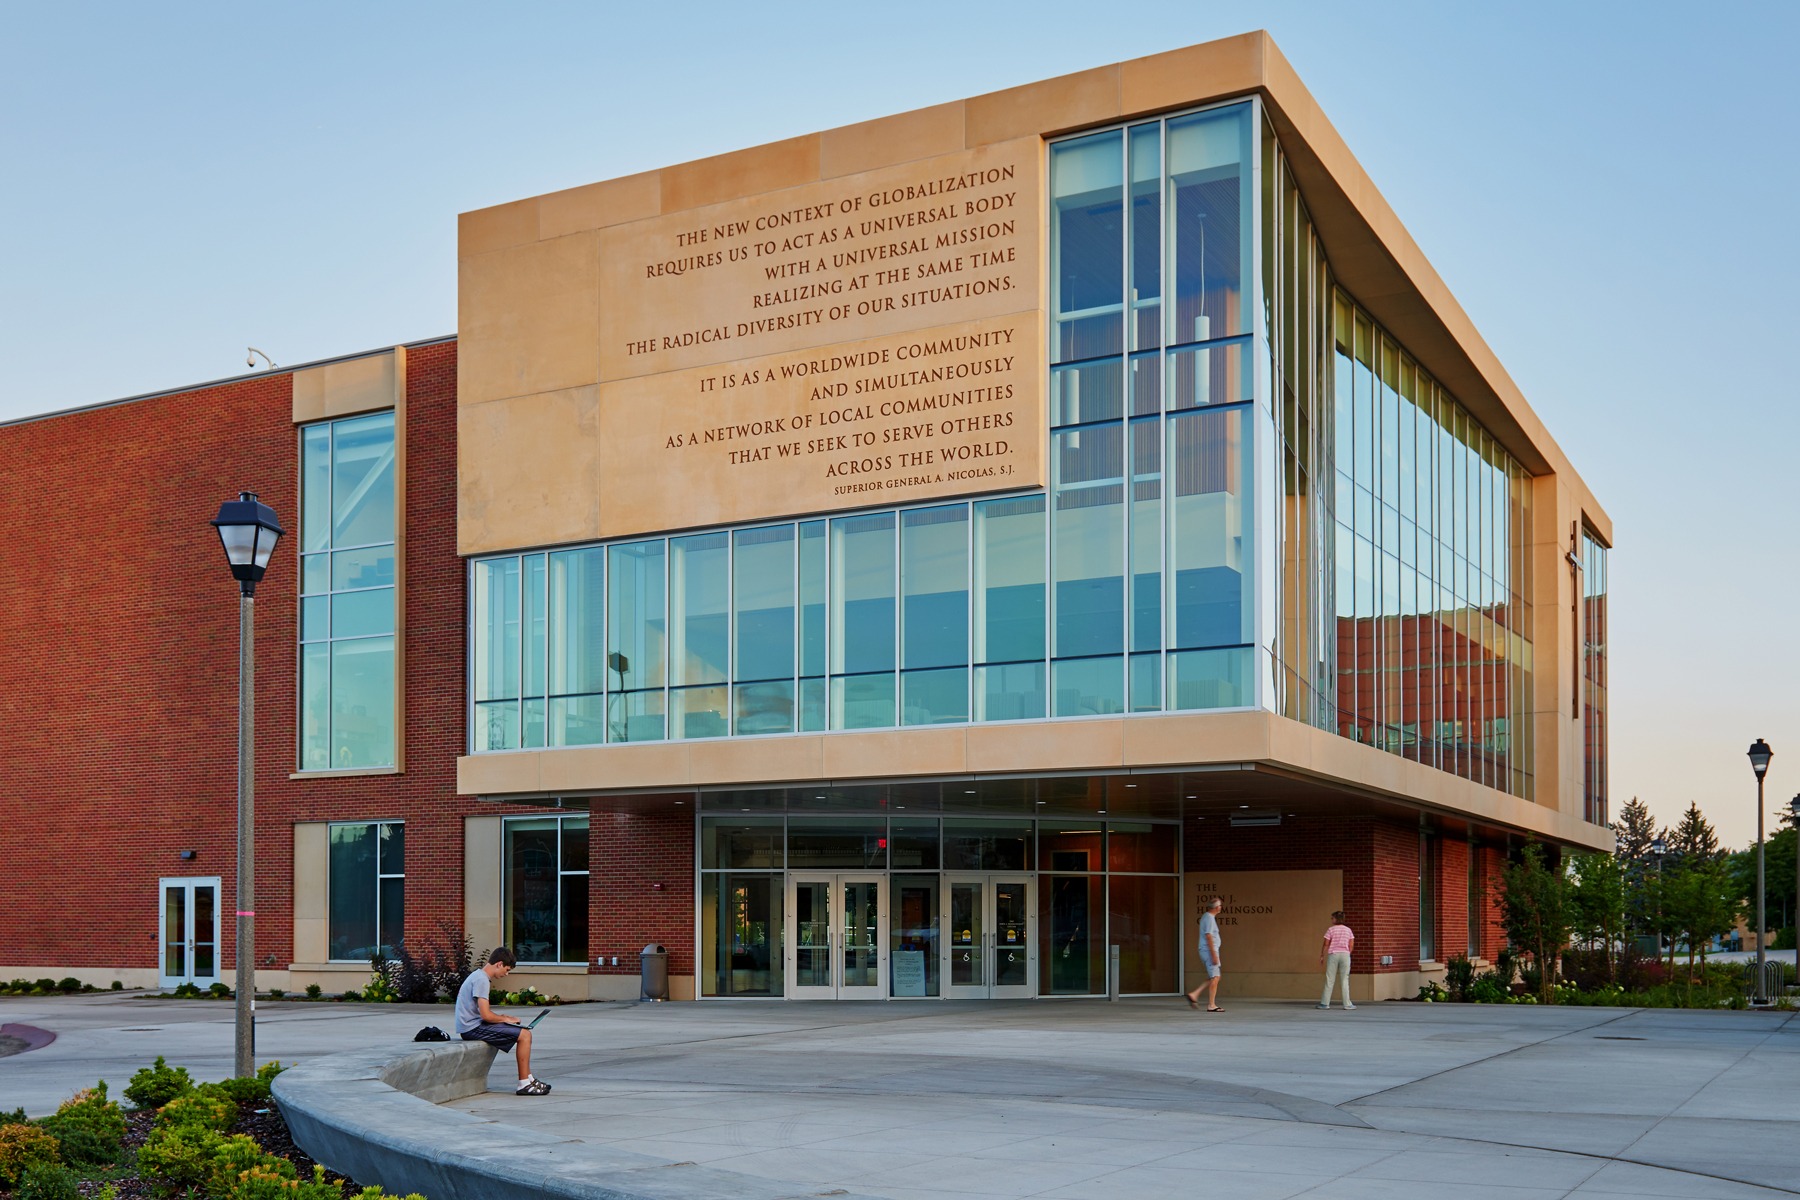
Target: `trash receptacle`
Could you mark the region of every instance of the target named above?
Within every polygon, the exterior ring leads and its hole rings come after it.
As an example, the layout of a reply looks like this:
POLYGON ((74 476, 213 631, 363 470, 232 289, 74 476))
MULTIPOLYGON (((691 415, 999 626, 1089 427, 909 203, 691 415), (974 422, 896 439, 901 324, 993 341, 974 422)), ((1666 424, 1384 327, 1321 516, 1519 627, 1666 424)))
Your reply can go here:
POLYGON ((668 981, 667 952, 661 944, 649 944, 641 952, 641 1000, 668 1001, 668 981))

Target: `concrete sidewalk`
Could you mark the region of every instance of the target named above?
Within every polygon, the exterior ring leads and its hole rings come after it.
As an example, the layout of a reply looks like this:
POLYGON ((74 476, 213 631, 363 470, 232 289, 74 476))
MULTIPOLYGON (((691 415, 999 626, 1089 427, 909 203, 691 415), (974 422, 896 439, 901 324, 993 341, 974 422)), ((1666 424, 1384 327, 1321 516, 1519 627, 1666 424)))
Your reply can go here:
MULTIPOLYGON (((1296 1002, 1234 1001, 1224 1015, 1196 1015, 1175 999, 1098 1002, 585 1005, 556 1010, 538 1029, 536 1068, 556 1086, 548 1098, 513 1097, 511 1060, 497 1062, 488 1094, 451 1106, 510 1125, 782 1182, 808 1194, 843 1190, 901 1200, 928 1197, 1429 1197, 1657 1196, 1727 1199, 1800 1195, 1800 1022, 1791 1014, 1384 1003, 1325 1013, 1296 1002)), ((117 1086, 157 1052, 209 1079, 230 1069, 230 1006, 110 998, 0 1000, 0 1021, 57 1029, 55 1044, 0 1060, 0 1107, 42 1111, 102 1074, 117 1086)), ((265 1004, 259 1018, 259 1054, 291 1061, 340 1048, 406 1040, 423 1024, 447 1025, 447 1007, 265 1004)))

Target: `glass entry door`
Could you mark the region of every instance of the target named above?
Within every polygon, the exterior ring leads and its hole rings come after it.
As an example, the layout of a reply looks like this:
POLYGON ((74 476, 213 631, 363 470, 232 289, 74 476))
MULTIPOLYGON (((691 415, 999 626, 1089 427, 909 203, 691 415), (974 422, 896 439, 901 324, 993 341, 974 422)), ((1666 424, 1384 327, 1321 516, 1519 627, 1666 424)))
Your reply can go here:
POLYGON ((787 997, 798 999, 884 999, 886 994, 887 924, 885 912, 886 880, 881 874, 792 874, 787 877, 786 928, 787 997))
POLYGON ((1035 908, 1032 877, 1019 875, 948 875, 944 877, 941 942, 944 956, 942 971, 947 996, 965 998, 1027 998, 1035 995, 1035 908))
POLYGON ((219 912, 220 878, 164 878, 160 882, 159 984, 166 989, 190 982, 204 989, 219 980, 219 912))

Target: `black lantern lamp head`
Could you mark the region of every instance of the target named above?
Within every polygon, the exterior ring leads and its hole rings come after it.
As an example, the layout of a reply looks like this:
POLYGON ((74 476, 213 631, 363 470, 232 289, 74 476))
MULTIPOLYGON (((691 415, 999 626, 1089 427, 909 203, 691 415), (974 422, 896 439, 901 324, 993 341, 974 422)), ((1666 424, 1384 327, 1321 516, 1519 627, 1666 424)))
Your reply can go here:
POLYGON ((1800 795, 1796 795, 1789 803, 1789 807, 1790 813, 1795 823, 1796 827, 1800 827, 1800 795))
POLYGON ((1650 845, 1651 852, 1659 857, 1659 858, 1666 854, 1667 847, 1665 839, 1659 835, 1654 839, 1650 845))
POLYGON ((1763 739, 1759 738, 1749 749, 1748 754, 1754 773, 1759 781, 1765 776, 1772 756, 1772 750, 1763 739))
POLYGON ((255 493, 243 492, 236 501, 228 501, 222 504, 217 517, 212 523, 219 535, 234 578, 239 580, 242 595, 253 596, 256 584, 262 580, 277 543, 284 532, 273 510, 259 501, 255 493))

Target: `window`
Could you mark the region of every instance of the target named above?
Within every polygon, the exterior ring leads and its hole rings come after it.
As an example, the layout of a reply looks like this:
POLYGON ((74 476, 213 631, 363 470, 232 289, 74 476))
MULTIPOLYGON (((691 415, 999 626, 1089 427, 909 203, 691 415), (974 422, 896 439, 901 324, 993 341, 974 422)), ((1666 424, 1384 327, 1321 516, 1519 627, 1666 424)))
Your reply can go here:
POLYGON ((365 961, 378 954, 389 957, 402 944, 404 919, 404 825, 399 822, 334 823, 329 827, 328 858, 328 930, 329 958, 334 961, 365 961))
POLYGON ((520 962, 586 964, 589 916, 588 893, 588 817, 584 815, 508 819, 504 826, 504 939, 520 962))
POLYGON ((301 430, 301 480, 300 717, 298 765, 302 771, 387 768, 397 765, 396 668, 396 449, 392 411, 308 426, 301 430))

